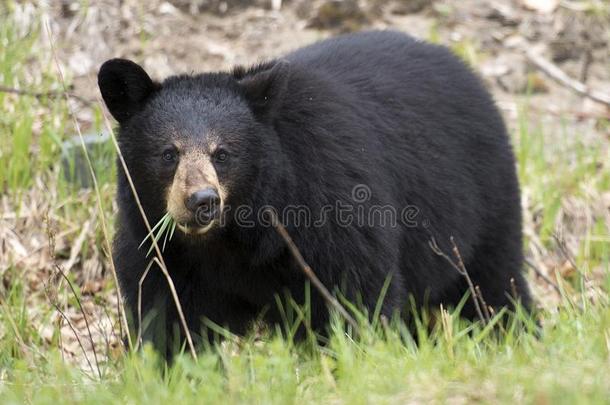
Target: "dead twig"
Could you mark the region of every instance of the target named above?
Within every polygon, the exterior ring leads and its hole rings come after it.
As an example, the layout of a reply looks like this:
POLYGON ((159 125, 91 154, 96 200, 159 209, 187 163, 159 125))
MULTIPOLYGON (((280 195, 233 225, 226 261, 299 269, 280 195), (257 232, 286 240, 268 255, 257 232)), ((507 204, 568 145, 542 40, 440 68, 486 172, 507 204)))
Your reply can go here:
POLYGON ((487 318, 483 312, 481 306, 485 305, 485 301, 480 297, 466 269, 459 251, 452 235, 450 239, 454 256, 457 258, 457 263, 453 261, 450 257, 441 250, 433 236, 429 242, 429 245, 433 252, 447 261, 458 273, 464 277, 468 285, 477 314, 479 318, 484 325, 488 323, 491 318, 487 318))
POLYGON ((489 320, 491 319, 490 308, 487 304, 483 298, 483 294, 482 293, 479 285, 475 285, 475 289, 479 298, 481 302, 482 307, 484 316, 485 316, 485 319, 489 320))
MULTIPOLYGON (((92 364, 77 331, 70 321, 66 314, 63 311, 57 303, 51 300, 51 303, 64 321, 67 323, 73 334, 84 355, 86 361, 91 369, 92 373, 95 374, 95 369, 92 364)), ((60 328, 59 334, 61 337, 61 326, 60 328)), ((98 374, 99 372, 99 365, 98 367, 98 374)), ((62 355, 63 357, 63 352, 62 355)))
POLYGON ((358 333, 360 328, 354 319, 332 294, 328 290, 319 279, 311 268, 306 262, 299 250, 285 228, 280 222, 275 212, 271 209, 267 209, 266 212, 271 218, 273 227, 283 239, 287 245, 293 257, 296 261, 303 272, 322 296, 329 306, 335 309, 348 323, 352 328, 354 332, 358 333))
MULTIPOLYGON (((53 99, 64 98, 64 91, 52 91, 40 92, 28 90, 19 89, 6 86, 0 85, 0 92, 14 94, 22 96, 29 96, 38 99, 50 98, 53 99)), ((68 93, 70 98, 75 99, 79 101, 85 105, 90 106, 94 104, 94 102, 76 94, 72 93, 68 93)))
POLYGON ((142 288, 144 281, 148 275, 149 272, 152 266, 155 262, 159 263, 155 256, 151 261, 146 268, 139 281, 138 286, 138 297, 137 308, 138 324, 138 328, 136 340, 136 349, 142 346, 142 288))
POLYGON ((61 267, 57 264, 55 264, 56 271, 60 274, 61 277, 65 280, 69 287, 78 305, 78 307, 83 317, 92 349, 96 367, 99 375, 100 379, 102 378, 99 362, 95 345, 89 323, 88 318, 82 305, 80 298, 77 293, 72 282, 61 269, 61 267))
MULTIPOLYGON (((46 231, 48 242, 49 253, 56 271, 68 285, 77 303, 85 323, 93 353, 98 375, 101 380, 102 377, 101 370, 100 368, 96 350, 88 319, 85 312, 80 299, 72 283, 62 270, 55 255, 55 235, 51 227, 50 220, 49 222, 48 212, 45 216, 46 231)), ((51 297, 49 286, 45 282, 45 295, 60 314, 67 321, 69 326, 72 330, 79 345, 80 345, 86 360, 95 375, 95 370, 92 365, 79 337, 75 329, 59 306, 55 299, 51 297)), ((60 336, 61 334, 61 325, 60 327, 60 336)), ((56 296, 57 292, 53 295, 56 296)))
POLYGON ((564 257, 570 264, 574 269, 585 281, 589 281, 586 275, 579 267, 576 263, 574 259, 568 249, 565 243, 565 240, 556 233, 553 233, 552 236, 564 257))
MULTIPOLYGON (((106 317, 108 320, 111 327, 110 331, 112 336, 119 345, 122 345, 122 339, 118 336, 117 335, 115 328, 116 328, 116 324, 112 319, 106 305, 103 305, 102 308, 106 317)), ((119 330, 120 330, 121 326, 121 324, 120 319, 118 320, 119 330)), ((110 358, 110 352, 108 352, 108 358, 110 358)), ((101 328, 101 324, 98 320, 98 324, 99 322, 101 328)), ((108 340, 108 338, 105 339, 108 340)), ((120 335, 120 331, 119 332, 120 335)))
POLYGON ((526 57, 532 64, 558 83, 587 98, 610 107, 610 95, 604 93, 591 88, 585 84, 577 80, 570 77, 557 66, 533 51, 529 49, 525 51, 526 57))
POLYGON ((593 56, 592 49, 589 45, 585 51, 584 53, 583 60, 580 72, 580 78, 579 78, 582 83, 586 83, 587 82, 590 69, 591 65, 593 62, 593 56))
POLYGON ((81 229, 81 231, 78 236, 74 241, 71 248, 69 259, 65 264, 64 267, 67 272, 71 272, 70 271, 78 259, 82 247, 85 240, 90 229, 91 222, 90 220, 86 220, 81 229))
POLYGON ((532 262, 528 259, 526 258, 524 261, 526 265, 532 269, 536 274, 539 277, 554 289, 560 297, 562 295, 561 290, 557 284, 555 283, 546 275, 532 262))
MULTIPOLYGON (((56 298, 57 291, 51 292, 51 289, 49 285, 43 281, 44 287, 44 294, 51 304, 60 315, 59 328, 59 344, 61 351, 62 358, 65 362, 62 332, 61 334, 62 325, 61 320, 65 321, 67 323, 73 334, 93 375, 95 375, 96 371, 91 362, 85 348, 75 327, 74 327, 65 313, 61 308, 56 298)), ((100 370, 98 364, 98 376, 100 370)), ((50 240, 49 243, 53 243, 50 240)))

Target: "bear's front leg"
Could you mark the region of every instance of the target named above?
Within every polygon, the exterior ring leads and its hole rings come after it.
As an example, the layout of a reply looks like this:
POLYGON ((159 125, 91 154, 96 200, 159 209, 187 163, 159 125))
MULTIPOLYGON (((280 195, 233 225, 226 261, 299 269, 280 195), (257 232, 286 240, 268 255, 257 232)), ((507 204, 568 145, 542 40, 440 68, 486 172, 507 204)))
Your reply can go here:
MULTIPOLYGON (((147 256, 148 246, 138 247, 138 239, 126 228, 117 230, 113 248, 113 257, 121 292, 124 299, 125 308, 133 344, 140 340, 144 342, 150 342, 160 353, 169 354, 181 340, 176 338, 184 335, 184 330, 180 330, 181 325, 174 321, 179 319, 175 301, 172 296, 167 280, 158 264, 153 261, 154 252, 147 256)), ((186 281, 176 275, 172 275, 172 279, 179 297, 181 291, 185 289, 186 281)))

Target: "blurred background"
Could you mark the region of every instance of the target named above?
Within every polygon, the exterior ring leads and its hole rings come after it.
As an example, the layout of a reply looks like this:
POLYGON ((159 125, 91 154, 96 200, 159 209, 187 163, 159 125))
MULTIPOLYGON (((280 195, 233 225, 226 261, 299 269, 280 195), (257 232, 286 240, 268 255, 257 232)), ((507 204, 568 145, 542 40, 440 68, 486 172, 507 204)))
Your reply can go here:
MULTIPOLYGON (((397 29, 428 41, 448 46, 477 70, 495 94, 500 107, 514 117, 521 96, 527 96, 541 116, 565 114, 567 119, 596 117, 607 118, 607 105, 593 103, 582 97, 574 97, 571 91, 554 83, 539 70, 529 64, 523 52, 534 51, 559 67, 572 78, 608 94, 610 78, 610 6, 607 0, 564 1, 556 0, 474 0, 452 1, 412 0, 345 0, 323 1, 289 0, 239 0, 105 1, 66 1, 15 2, 13 20, 17 37, 28 37, 37 21, 48 21, 59 58, 66 71, 68 81, 78 95, 95 101, 98 89, 91 84, 101 63, 110 57, 127 57, 139 62, 154 78, 161 79, 171 74, 228 69, 237 64, 247 64, 273 57, 323 38, 341 33, 370 29, 397 29)), ((48 38, 43 38, 37 45, 43 53, 48 47, 48 38)), ((36 85, 37 75, 33 68, 28 84, 36 85)), ((81 113, 83 124, 93 119, 81 113)))
POLYGON ((291 0, 257 0, 55 1, 1 1, 0 6, 0 294, 3 307, 0 337, 17 327, 22 339, 3 340, 0 359, 20 353, 22 343, 42 348, 60 346, 63 355, 87 368, 87 356, 97 344, 99 356, 110 356, 121 349, 116 290, 110 269, 108 241, 112 239, 114 216, 114 151, 96 83, 97 68, 109 57, 126 57, 140 63, 157 80, 172 74, 230 69, 233 65, 254 63, 329 36, 366 29, 395 29, 450 48, 478 72, 494 95, 511 131, 523 193, 525 242, 529 279, 540 307, 552 314, 565 296, 607 297, 610 281, 610 4, 607 0, 517 0, 507 1, 345 0, 323 1, 291 0), (93 183, 77 130, 84 135, 97 179, 93 183), (64 98, 64 85, 70 100, 64 98))

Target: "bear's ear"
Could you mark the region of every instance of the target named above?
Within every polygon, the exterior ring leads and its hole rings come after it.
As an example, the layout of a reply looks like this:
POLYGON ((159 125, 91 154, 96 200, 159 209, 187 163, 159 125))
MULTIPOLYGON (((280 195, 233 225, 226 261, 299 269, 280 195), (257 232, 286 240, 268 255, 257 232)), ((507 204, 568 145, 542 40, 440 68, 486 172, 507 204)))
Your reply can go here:
POLYGON ((102 65, 98 74, 98 84, 104 101, 108 109, 114 118, 120 123, 124 122, 143 107, 148 97, 159 88, 158 84, 153 82, 141 66, 129 60, 123 59, 112 59, 107 61, 102 65))
POLYGON ((281 103, 288 84, 289 68, 289 62, 281 60, 277 62, 267 69, 246 75, 238 81, 244 92, 245 97, 254 113, 258 118, 266 121, 271 120, 281 103))

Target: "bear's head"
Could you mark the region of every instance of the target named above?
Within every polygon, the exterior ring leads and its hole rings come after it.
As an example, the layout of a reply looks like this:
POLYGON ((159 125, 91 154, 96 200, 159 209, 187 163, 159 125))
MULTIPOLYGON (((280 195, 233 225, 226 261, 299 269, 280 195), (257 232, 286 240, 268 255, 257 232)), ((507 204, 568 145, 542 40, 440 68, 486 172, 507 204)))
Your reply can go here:
POLYGON ((154 82, 141 66, 126 59, 113 59, 104 63, 99 71, 98 82, 103 99, 109 111, 119 124, 118 142, 120 150, 146 213, 151 220, 158 219, 167 212, 176 221, 178 228, 186 235, 203 235, 221 227, 227 208, 251 203, 255 185, 259 182, 279 146, 274 129, 274 118, 281 105, 288 79, 288 63, 281 61, 268 63, 249 70, 237 69, 231 73, 219 73, 173 76, 160 83, 154 82))

